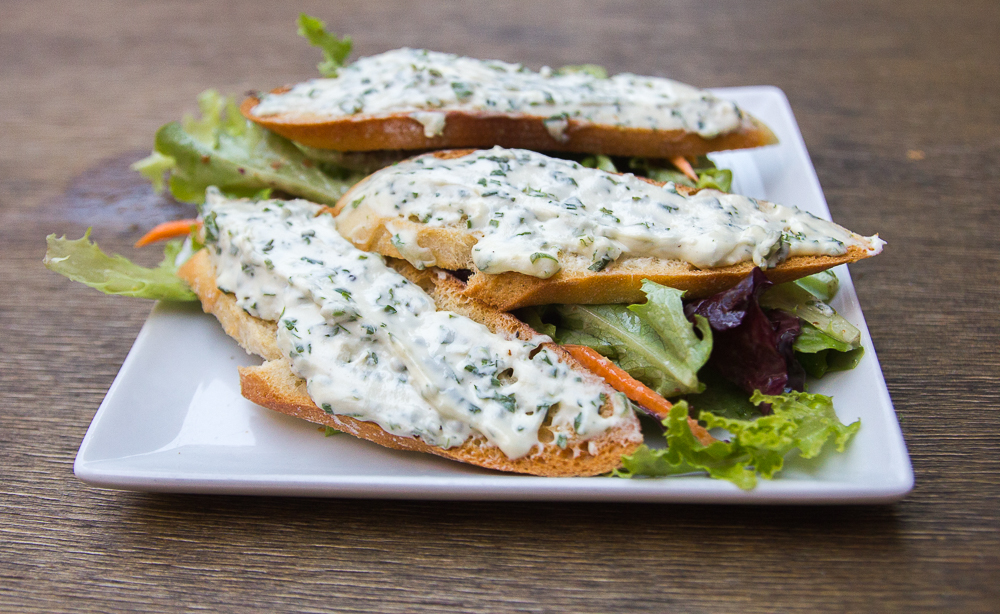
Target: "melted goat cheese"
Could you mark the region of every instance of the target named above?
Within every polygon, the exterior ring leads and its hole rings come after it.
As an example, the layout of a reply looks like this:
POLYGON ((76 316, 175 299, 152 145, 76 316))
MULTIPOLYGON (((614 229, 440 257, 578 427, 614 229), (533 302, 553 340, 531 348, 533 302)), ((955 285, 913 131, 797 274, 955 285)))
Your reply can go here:
POLYGON ((617 393, 611 397, 612 415, 602 417, 600 410, 607 398, 600 383, 580 376, 540 343, 550 340, 540 335, 530 340, 504 339, 473 320, 448 311, 437 311, 431 296, 386 265, 380 256, 359 251, 338 234, 329 215, 318 215, 322 207, 305 201, 265 201, 229 200, 210 188, 204 209, 204 226, 220 289, 234 294, 239 305, 251 315, 277 322, 277 342, 295 374, 306 380, 310 397, 325 411, 374 422, 392 434, 423 439, 426 443, 446 448, 461 444, 477 431, 511 458, 523 456, 539 443, 539 428, 554 405, 552 425, 558 443, 573 438, 592 438, 621 423, 630 409, 617 393))
MULTIPOLYGON (((792 256, 844 255, 849 246, 858 246, 877 254, 884 242, 877 237, 864 237, 807 212, 743 196, 705 189, 691 196, 680 195, 671 182, 660 188, 629 174, 618 175, 530 151, 495 148, 452 159, 440 159, 429 154, 383 169, 362 182, 347 196, 354 206, 363 202, 364 208, 345 207, 339 218, 345 220, 354 215, 420 222, 430 227, 463 227, 479 237, 471 255, 476 268, 490 274, 514 271, 545 279, 559 271, 566 260, 583 259, 583 265, 597 272, 623 255, 687 262, 699 268, 715 268, 750 261, 763 268, 772 267, 792 256)), ((411 223, 407 231, 390 221, 386 225, 400 254, 419 268, 436 264, 431 251, 419 245, 411 223)), ((357 233, 369 232, 368 224, 359 224, 357 233)))
POLYGON ((622 74, 603 79, 584 72, 561 73, 547 68, 535 73, 522 65, 493 60, 480 60, 437 52, 404 48, 361 59, 341 69, 335 78, 309 80, 281 94, 266 94, 251 113, 259 117, 290 113, 336 118, 362 114, 375 116, 406 112, 423 125, 428 138, 443 133, 446 111, 516 114, 547 117, 546 127, 556 140, 563 140, 569 119, 621 127, 660 130, 685 130, 708 139, 737 129, 744 118, 736 104, 719 99, 708 92, 669 79, 622 74))

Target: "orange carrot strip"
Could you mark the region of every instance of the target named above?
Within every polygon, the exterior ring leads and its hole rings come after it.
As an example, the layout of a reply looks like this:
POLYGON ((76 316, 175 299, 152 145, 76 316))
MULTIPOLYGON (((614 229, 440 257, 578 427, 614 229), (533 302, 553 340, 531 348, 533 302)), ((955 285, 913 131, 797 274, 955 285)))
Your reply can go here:
POLYGON ((153 228, 137 241, 133 246, 137 248, 145 246, 152 243, 168 239, 189 234, 195 228, 201 226, 201 221, 194 219, 182 219, 162 223, 153 228))
POLYGON ((693 436, 704 446, 708 446, 716 440, 705 427, 701 426, 695 419, 688 416, 688 423, 693 436))
POLYGON ((697 183, 698 177, 689 161, 684 156, 677 156, 670 158, 671 163, 675 165, 682 173, 693 181, 697 183))
MULTIPOLYGON (((668 417, 672 404, 654 391, 629 375, 626 371, 622 369, 590 347, 578 345, 562 345, 564 349, 584 366, 602 378, 614 389, 625 394, 628 398, 642 406, 661 419, 668 417)), ((694 419, 689 416, 688 423, 692 433, 701 444, 706 446, 715 441, 711 434, 694 419)))
POLYGON ((625 371, 608 359, 589 347, 578 345, 562 345, 563 348, 587 368, 603 378, 616 390, 623 393, 630 399, 642 405, 662 419, 667 418, 672 405, 671 403, 631 376, 625 371))

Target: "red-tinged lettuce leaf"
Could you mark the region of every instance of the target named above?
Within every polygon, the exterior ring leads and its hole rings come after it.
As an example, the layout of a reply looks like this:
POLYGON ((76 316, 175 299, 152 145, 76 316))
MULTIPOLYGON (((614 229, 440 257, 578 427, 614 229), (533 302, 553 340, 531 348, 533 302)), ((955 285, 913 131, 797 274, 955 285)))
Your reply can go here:
POLYGON ((753 489, 759 477, 771 479, 783 468, 785 456, 796 449, 803 459, 816 458, 830 440, 840 453, 860 427, 860 420, 845 426, 837 417, 830 398, 822 395, 794 392, 772 396, 763 395, 758 392, 751 397, 753 404, 770 404, 773 414, 750 420, 721 417, 706 411, 700 412, 699 419, 710 429, 725 429, 729 434, 729 441, 717 440, 707 446, 700 443, 691 432, 688 422, 688 405, 682 401, 676 403, 663 423, 668 447, 664 449, 652 449, 644 445, 632 455, 623 457, 623 467, 614 474, 620 477, 648 476, 653 477, 703 471, 715 478, 728 480, 744 490, 753 489))
POLYGON ((750 394, 757 390, 772 395, 792 390, 803 391, 805 375, 803 368, 794 358, 792 347, 800 329, 798 317, 779 311, 764 312, 759 303, 760 296, 772 284, 759 268, 754 268, 750 275, 732 288, 686 306, 685 311, 689 318, 699 315, 707 319, 713 331, 715 342, 709 363, 724 377, 750 394))

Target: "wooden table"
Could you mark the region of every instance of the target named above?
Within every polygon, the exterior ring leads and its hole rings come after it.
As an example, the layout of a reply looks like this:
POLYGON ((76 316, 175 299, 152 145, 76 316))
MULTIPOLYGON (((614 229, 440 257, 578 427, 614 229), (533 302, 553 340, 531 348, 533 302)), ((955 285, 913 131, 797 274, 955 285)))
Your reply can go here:
POLYGON ((998 432, 1000 262, 1000 5, 994 2, 731 2, 342 2, 301 7, 355 38, 355 57, 405 45, 548 65, 593 62, 617 71, 667 75, 702 86, 773 84, 788 94, 835 219, 859 231, 878 232, 890 243, 884 255, 853 267, 855 281, 914 463, 917 489, 900 504, 870 507, 758 507, 549 503, 463 503, 157 495, 94 489, 73 478, 72 463, 81 438, 150 309, 149 302, 104 296, 43 270, 44 236, 52 231, 77 236, 90 224, 102 246, 126 253, 141 229, 185 211, 153 194, 126 166, 149 150, 156 127, 193 110, 195 94, 210 86, 234 94, 312 77, 319 54, 294 35, 297 9, 270 2, 9 2, 0 7, 0 396, 0 611, 424 611, 450 609, 469 611, 989 611, 1000 611, 1000 436, 998 432))

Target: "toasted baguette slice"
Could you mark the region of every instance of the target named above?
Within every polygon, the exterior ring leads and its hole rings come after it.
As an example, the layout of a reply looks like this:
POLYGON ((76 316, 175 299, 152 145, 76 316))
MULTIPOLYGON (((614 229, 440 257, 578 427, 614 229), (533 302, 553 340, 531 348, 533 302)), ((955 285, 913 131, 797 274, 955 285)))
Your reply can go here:
MULTIPOLYGON (((403 232, 415 237, 417 245, 430 251, 437 267, 452 271, 467 270, 472 272, 462 292, 466 296, 482 301, 502 311, 541 304, 599 304, 644 302, 646 298, 640 287, 645 279, 684 291, 687 298, 703 298, 733 286, 751 272, 755 265, 751 262, 713 268, 699 268, 687 262, 625 255, 596 273, 590 269, 592 262, 584 257, 564 256, 560 258, 561 270, 551 277, 541 278, 517 272, 487 274, 477 269, 472 258, 472 252, 482 233, 457 226, 432 227, 426 224, 397 217, 380 217, 364 204, 356 205, 357 194, 373 175, 357 184, 342 197, 331 211, 337 218, 338 231, 360 249, 375 252, 394 258, 404 257, 393 243, 393 234, 403 232), (389 222, 395 230, 390 233, 389 222)), ((850 263, 869 257, 878 252, 851 245, 844 254, 836 256, 806 256, 792 257, 763 272, 775 283, 787 282, 843 264, 850 263)), ((428 154, 440 159, 453 159, 469 155, 473 150, 450 150, 428 154)), ((690 195, 698 191, 677 186, 679 192, 690 195)), ((657 186, 665 184, 642 178, 637 178, 657 186)))
POLYGON ((336 75, 274 90, 262 100, 251 96, 240 107, 247 118, 302 145, 316 149, 346 152, 504 146, 510 148, 651 157, 696 156, 712 151, 760 146, 778 142, 774 134, 763 124, 728 101, 721 100, 708 92, 667 79, 624 74, 607 77, 585 70, 532 71, 521 65, 492 60, 480 60, 432 51, 402 48, 363 58, 339 70, 336 75))
MULTIPOLYGON (((225 331, 247 351, 269 359, 262 366, 239 368, 242 393, 246 398, 259 405, 316 423, 326 425, 389 448, 424 452, 492 469, 544 476, 587 476, 607 473, 620 465, 622 455, 631 453, 643 442, 637 418, 632 414, 616 429, 587 440, 569 440, 564 449, 555 444, 552 432, 544 425, 539 439, 544 443, 522 458, 511 459, 477 433, 460 446, 445 449, 429 445, 419 439, 392 435, 375 424, 346 416, 326 413, 314 404, 306 390, 305 381, 292 374, 289 361, 282 357, 275 340, 275 325, 249 315, 237 305, 234 297, 218 290, 215 279, 215 271, 206 251, 201 250, 179 269, 178 275, 187 281, 201 300, 204 309, 218 318, 225 331)), ((399 272, 431 294, 439 309, 446 309, 481 322, 493 332, 511 337, 528 338, 536 333, 515 318, 464 296, 461 292, 461 282, 446 274, 417 270, 405 262, 397 261, 392 264, 399 272)), ((563 360, 578 369, 585 378, 596 378, 557 345, 545 344, 563 360)))
MULTIPOLYGON (((334 119, 307 114, 283 114, 264 117, 255 116, 252 111, 260 101, 255 97, 249 97, 241 103, 241 111, 246 118, 288 139, 311 148, 344 152, 387 150, 420 150, 504 147, 559 152, 599 153, 608 155, 665 158, 680 156, 699 156, 710 152, 758 147, 777 143, 778 139, 768 127, 759 120, 747 114, 738 129, 709 139, 681 130, 655 130, 640 128, 625 128, 569 119, 562 139, 556 139, 546 127, 547 117, 524 114, 503 114, 480 112, 450 111, 445 114, 445 124, 441 134, 428 137, 422 124, 405 112, 382 115, 358 115, 334 119)), ((276 93, 288 90, 282 87, 276 93)))

